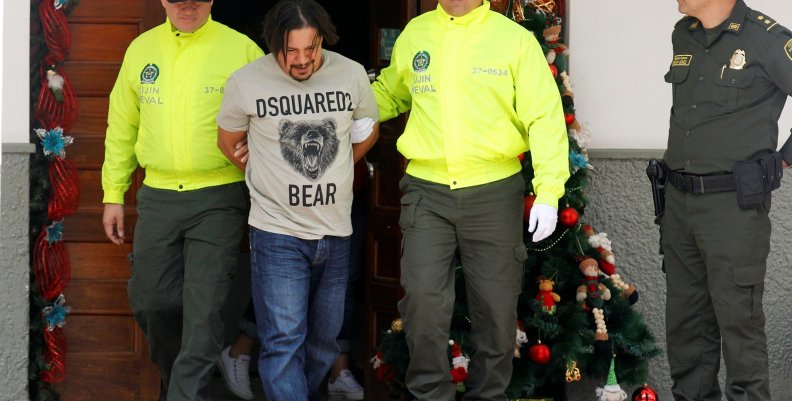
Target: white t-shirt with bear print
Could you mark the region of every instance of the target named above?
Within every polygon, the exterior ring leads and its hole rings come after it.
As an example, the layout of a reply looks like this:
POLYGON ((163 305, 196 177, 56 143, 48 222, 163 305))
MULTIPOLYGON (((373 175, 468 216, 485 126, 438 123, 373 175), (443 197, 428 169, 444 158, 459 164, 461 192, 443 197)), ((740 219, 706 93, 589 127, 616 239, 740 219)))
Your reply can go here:
POLYGON ((257 59, 233 74, 226 83, 222 105, 217 118, 218 125, 225 130, 235 132, 248 131, 249 158, 246 171, 246 181, 251 193, 250 225, 262 230, 307 239, 319 239, 325 236, 349 236, 352 232, 350 216, 352 203, 353 161, 350 131, 353 120, 368 117, 378 121, 378 109, 365 69, 358 63, 331 51, 323 50, 322 66, 306 81, 297 81, 283 71, 272 54, 257 59))

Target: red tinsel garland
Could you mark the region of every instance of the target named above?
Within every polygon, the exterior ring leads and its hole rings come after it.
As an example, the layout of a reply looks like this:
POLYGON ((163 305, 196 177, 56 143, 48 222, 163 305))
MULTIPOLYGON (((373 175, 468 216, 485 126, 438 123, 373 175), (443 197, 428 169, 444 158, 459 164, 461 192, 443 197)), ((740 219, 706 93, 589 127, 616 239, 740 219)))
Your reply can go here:
POLYGON ((42 25, 45 41, 50 53, 51 59, 53 63, 58 63, 64 60, 68 54, 70 47, 70 33, 67 22, 67 18, 62 9, 56 9, 53 0, 43 0, 39 6, 39 13, 42 25))
POLYGON ((41 380, 48 383, 58 383, 63 381, 66 375, 65 356, 67 349, 67 343, 62 328, 56 327, 51 330, 44 328, 44 338, 45 342, 48 346, 44 353, 44 355, 49 365, 49 369, 40 371, 41 380))
POLYGON ((49 54, 44 61, 47 64, 42 64, 40 76, 41 88, 37 106, 35 110, 35 116, 41 125, 46 129, 52 129, 58 126, 62 127, 65 132, 70 131, 77 119, 78 115, 78 109, 76 95, 63 69, 56 72, 63 77, 63 87, 62 91, 64 99, 63 101, 58 101, 52 91, 48 86, 47 72, 56 63, 48 62, 52 60, 49 54))
POLYGON ((48 216, 51 221, 56 221, 74 213, 79 206, 80 194, 79 178, 75 162, 70 159, 63 159, 59 157, 55 157, 50 163, 48 168, 50 181, 52 189, 48 206, 48 216))
MULTIPOLYGON (((66 16, 62 8, 56 9, 53 0, 43 0, 39 5, 39 13, 45 42, 49 52, 41 62, 40 80, 41 89, 34 114, 39 123, 47 130, 60 126, 67 133, 76 122, 78 111, 76 95, 65 73, 56 67, 68 56, 71 43, 71 38, 66 16), (51 89, 48 72, 52 75, 53 83, 62 80, 62 88, 55 84, 51 89), (53 91, 58 91, 58 99, 53 91)), ((53 243, 47 240, 47 227, 44 227, 36 242, 33 258, 33 273, 45 299, 49 302, 54 302, 65 289, 71 276, 70 260, 63 242, 53 239, 53 243)), ((79 182, 75 162, 57 157, 52 157, 49 168, 49 176, 52 190, 48 208, 48 220, 53 221, 59 220, 75 212, 79 204, 79 182)), ((49 369, 40 371, 39 376, 42 381, 49 383, 57 383, 63 381, 66 375, 65 357, 66 351, 66 339, 60 327, 48 328, 43 331, 45 345, 44 358, 49 365, 49 369)))
POLYGON ((68 253, 63 242, 59 241, 50 243, 47 239, 47 231, 45 226, 38 237, 34 249, 33 268, 33 272, 42 294, 45 299, 49 302, 53 302, 64 290, 67 285, 71 275, 70 262, 68 253))

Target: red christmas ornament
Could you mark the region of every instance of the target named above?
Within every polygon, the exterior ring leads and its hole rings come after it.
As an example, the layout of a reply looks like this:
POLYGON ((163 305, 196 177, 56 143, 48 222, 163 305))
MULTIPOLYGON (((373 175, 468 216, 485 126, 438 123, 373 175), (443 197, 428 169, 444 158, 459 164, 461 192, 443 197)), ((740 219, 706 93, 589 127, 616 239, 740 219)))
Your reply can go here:
POLYGON ((567 207, 559 212, 559 221, 564 227, 571 228, 577 225, 579 220, 579 215, 575 208, 567 207))
POLYGON ((659 401, 659 398, 654 390, 646 384, 644 384, 643 387, 637 389, 633 392, 631 400, 634 401, 659 401))
POLYGON ((558 69, 555 64, 549 64, 549 67, 554 78, 557 78, 558 76, 558 69))
POLYGON ((536 197, 536 196, 532 194, 527 196, 524 199, 524 214, 523 218, 526 223, 529 222, 530 212, 535 201, 536 197))
POLYGON ((565 116, 565 121, 567 125, 572 124, 575 120, 575 115, 572 113, 565 113, 564 118, 565 116))
POLYGON ((551 353, 549 347, 543 344, 539 341, 538 343, 532 346, 529 350, 529 356, 532 361, 538 364, 543 365, 548 364, 551 358, 551 353))

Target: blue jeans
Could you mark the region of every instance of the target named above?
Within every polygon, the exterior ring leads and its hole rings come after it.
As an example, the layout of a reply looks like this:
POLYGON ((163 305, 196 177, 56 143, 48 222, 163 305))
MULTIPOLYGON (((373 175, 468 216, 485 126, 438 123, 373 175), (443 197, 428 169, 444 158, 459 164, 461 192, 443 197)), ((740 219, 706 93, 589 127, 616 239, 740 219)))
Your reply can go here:
POLYGON ((259 360, 259 372, 266 397, 270 401, 288 401, 323 400, 319 387, 340 352, 336 340, 343 321, 345 292, 347 285, 349 249, 349 237, 325 237, 319 240, 304 240, 291 236, 267 232, 251 227, 250 232, 252 282, 252 291, 261 349, 259 360))

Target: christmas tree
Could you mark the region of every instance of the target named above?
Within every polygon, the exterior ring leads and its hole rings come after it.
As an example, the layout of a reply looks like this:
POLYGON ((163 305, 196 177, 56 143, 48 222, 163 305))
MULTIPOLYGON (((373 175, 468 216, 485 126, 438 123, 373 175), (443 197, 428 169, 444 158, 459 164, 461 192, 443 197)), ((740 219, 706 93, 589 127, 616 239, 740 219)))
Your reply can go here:
MULTIPOLYGON (((607 234, 596 232, 594 228, 581 222, 586 205, 585 192, 590 166, 585 146, 590 135, 575 119, 574 96, 566 65, 567 49, 561 39, 564 4, 559 0, 491 0, 491 9, 502 13, 535 34, 547 58, 549 67, 557 81, 568 127, 570 151, 569 157, 570 177, 565 185, 566 193, 559 201, 559 223, 554 233, 544 240, 534 244, 525 222, 524 240, 528 252, 522 293, 519 298, 513 375, 507 393, 512 400, 530 397, 554 397, 564 399, 565 383, 577 381, 583 375, 589 375, 605 385, 597 393, 612 391, 623 394, 617 383, 640 384, 647 378, 648 360, 661 353, 643 318, 632 306, 639 299, 635 287, 624 282, 616 272, 615 260, 607 234)), ((460 393, 464 391, 470 330, 463 274, 464 266, 458 266, 456 278, 456 298, 448 350, 451 380, 457 384, 460 393)), ((395 393, 405 392, 403 381, 409 358, 401 323, 398 319, 384 335, 378 353, 372 360, 379 380, 386 383, 395 393)), ((534 200, 532 181, 534 175, 530 153, 526 153, 522 160, 525 183, 525 215, 527 219, 534 200)))

